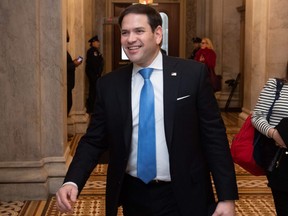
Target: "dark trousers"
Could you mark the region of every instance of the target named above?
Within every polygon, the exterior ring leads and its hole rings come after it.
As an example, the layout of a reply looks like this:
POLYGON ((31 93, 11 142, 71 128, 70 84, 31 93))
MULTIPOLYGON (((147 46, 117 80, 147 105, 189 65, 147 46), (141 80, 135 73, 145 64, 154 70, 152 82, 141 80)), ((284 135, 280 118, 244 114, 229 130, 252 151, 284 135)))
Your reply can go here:
POLYGON ((282 191, 275 189, 271 188, 273 196, 275 207, 277 215, 278 216, 288 216, 288 192, 284 191, 282 191))
POLYGON ((147 184, 143 183, 140 179, 133 177, 129 175, 126 175, 125 178, 121 195, 121 199, 123 211, 124 216, 181 216, 174 194, 172 190, 171 183, 163 182, 156 183, 156 182, 151 183, 147 184))
POLYGON ((71 90, 67 89, 67 116, 68 116, 72 107, 72 88, 71 90))
POLYGON ((278 216, 288 216, 288 164, 288 156, 284 153, 282 156, 280 162, 279 160, 278 168, 275 168, 275 170, 267 176, 268 180, 268 186, 271 188, 273 196, 276 212, 278 216))

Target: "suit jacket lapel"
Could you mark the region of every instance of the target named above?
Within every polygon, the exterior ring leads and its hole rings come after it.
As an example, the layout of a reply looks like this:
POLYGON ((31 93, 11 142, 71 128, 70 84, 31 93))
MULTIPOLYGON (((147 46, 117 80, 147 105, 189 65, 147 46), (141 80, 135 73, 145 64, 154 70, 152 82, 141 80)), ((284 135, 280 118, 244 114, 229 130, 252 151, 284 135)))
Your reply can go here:
MULTIPOLYGON (((178 88, 181 75, 181 71, 175 69, 178 62, 168 56, 163 55, 163 82, 164 118, 164 123, 166 139, 168 147, 170 149, 173 132, 173 128, 175 112, 175 107, 178 94, 178 88)), ((124 80, 119 80, 119 88, 117 92, 117 100, 119 105, 119 109, 123 118, 124 124, 123 131, 124 129, 124 137, 126 148, 129 152, 130 147, 132 132, 132 121, 131 98, 131 80, 133 64, 131 64, 124 70, 123 76, 119 76, 124 80)))
MULTIPOLYGON (((121 115, 123 120, 123 126, 122 130, 124 131, 124 140, 127 152, 127 154, 130 148, 130 147, 132 132, 132 120, 131 99, 131 80, 133 64, 129 64, 124 70, 118 78, 119 78, 119 84, 117 92, 117 100, 118 108, 116 105, 115 109, 119 109, 121 115)), ((121 128, 118 129, 121 130, 121 128)))
POLYGON ((181 75, 180 71, 177 71, 176 68, 177 63, 174 59, 167 56, 163 55, 163 84, 164 88, 163 92, 164 102, 164 123, 166 139, 168 147, 169 148, 170 148, 172 139, 173 132, 173 128, 175 113, 175 106, 177 98, 178 92, 178 88, 181 75))

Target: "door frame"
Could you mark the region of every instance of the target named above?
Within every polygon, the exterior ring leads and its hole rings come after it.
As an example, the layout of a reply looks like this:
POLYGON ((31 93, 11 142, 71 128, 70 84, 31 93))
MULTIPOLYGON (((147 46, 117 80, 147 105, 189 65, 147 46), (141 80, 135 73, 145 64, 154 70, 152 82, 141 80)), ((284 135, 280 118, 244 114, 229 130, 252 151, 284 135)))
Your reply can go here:
MULTIPOLYGON (((180 12, 179 3, 160 3, 156 5, 151 6, 160 12, 163 12, 168 15, 169 19, 168 24, 169 33, 168 34, 168 55, 172 56, 179 57, 179 47, 180 39, 179 41, 180 21, 180 12)), ((113 55, 112 62, 113 66, 112 68, 113 70, 125 65, 129 64, 131 62, 128 60, 122 60, 121 57, 121 44, 120 40, 121 36, 118 25, 114 25, 113 34, 113 55)), ((122 10, 131 5, 131 3, 115 3, 114 6, 114 12, 113 16, 117 18, 120 14, 122 10)))
MULTIPOLYGON (((185 58, 186 54, 186 18, 185 20, 186 14, 185 6, 186 4, 186 0, 176 0, 170 1, 154 0, 154 3, 165 3, 169 4, 169 3, 173 4, 178 3, 180 12, 179 17, 179 22, 181 23, 179 26, 179 57, 185 58)), ((103 25, 103 52, 105 59, 106 65, 105 70, 106 68, 106 73, 112 71, 112 69, 113 65, 112 65, 114 53, 113 55, 113 25, 103 25)), ((114 9, 114 4, 121 3, 135 3, 135 1, 127 0, 129 1, 115 0, 106 0, 106 17, 113 19, 114 9)))

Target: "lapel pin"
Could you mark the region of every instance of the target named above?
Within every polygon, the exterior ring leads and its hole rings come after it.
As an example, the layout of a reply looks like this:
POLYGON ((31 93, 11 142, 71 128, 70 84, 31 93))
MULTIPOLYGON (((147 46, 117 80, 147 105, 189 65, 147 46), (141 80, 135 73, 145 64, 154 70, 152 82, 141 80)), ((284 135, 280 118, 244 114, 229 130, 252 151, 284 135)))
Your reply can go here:
POLYGON ((172 76, 177 76, 177 73, 176 72, 172 72, 171 75, 172 76))

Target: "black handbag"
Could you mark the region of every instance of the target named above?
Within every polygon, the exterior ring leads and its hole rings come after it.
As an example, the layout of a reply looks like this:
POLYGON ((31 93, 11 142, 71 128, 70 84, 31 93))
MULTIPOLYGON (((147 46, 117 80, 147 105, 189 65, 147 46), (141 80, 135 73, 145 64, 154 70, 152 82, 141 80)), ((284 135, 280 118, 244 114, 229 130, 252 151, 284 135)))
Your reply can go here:
POLYGON ((278 167, 284 151, 284 149, 276 146, 274 140, 267 137, 261 134, 256 148, 256 150, 254 146, 254 150, 253 155, 255 160, 257 164, 263 168, 268 172, 272 172, 274 169, 278 167))
MULTIPOLYGON (((272 172, 277 166, 277 162, 279 164, 282 155, 284 150, 283 148, 280 148, 275 145, 275 141, 272 139, 267 137, 255 129, 255 136, 254 147, 253 156, 257 164, 261 167, 268 172, 272 172)), ((276 95, 267 115, 267 121, 269 122, 273 109, 275 103, 278 99, 280 95, 281 90, 284 84, 284 81, 280 79, 275 79, 277 80, 276 95)))

